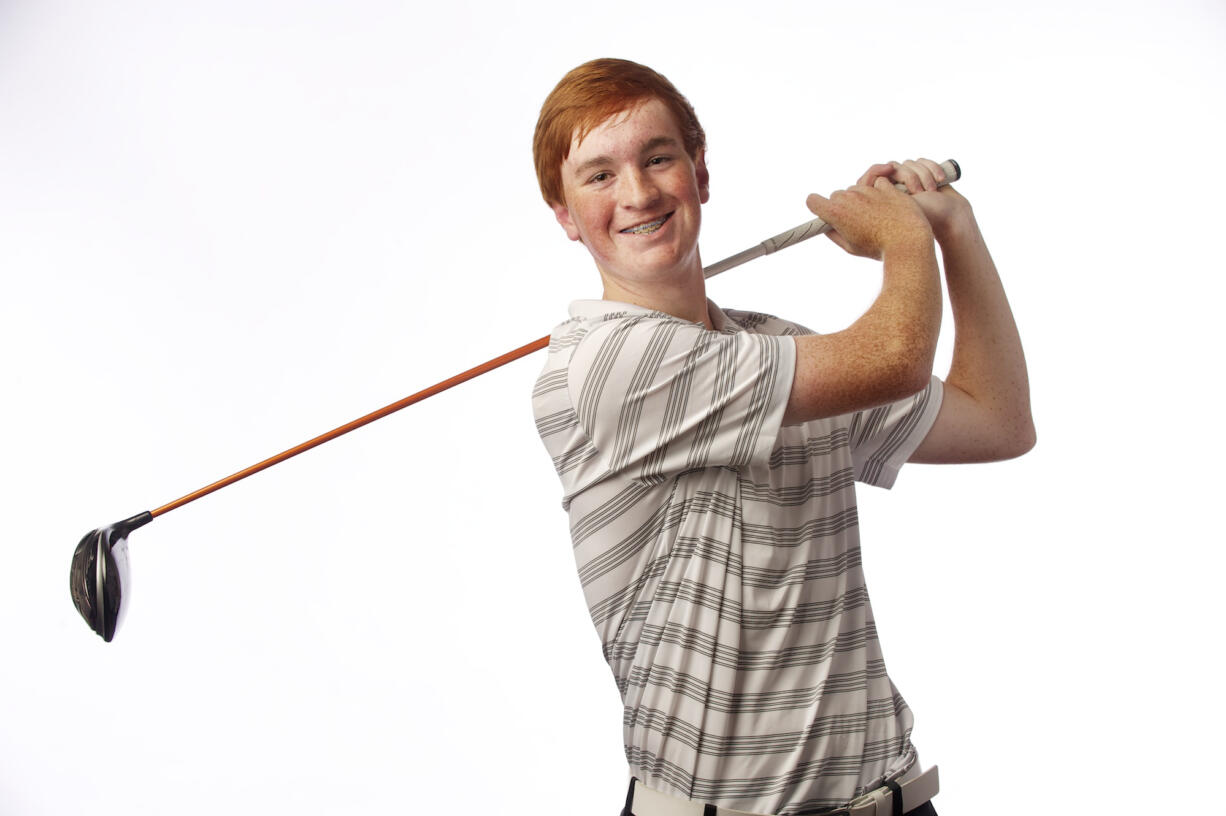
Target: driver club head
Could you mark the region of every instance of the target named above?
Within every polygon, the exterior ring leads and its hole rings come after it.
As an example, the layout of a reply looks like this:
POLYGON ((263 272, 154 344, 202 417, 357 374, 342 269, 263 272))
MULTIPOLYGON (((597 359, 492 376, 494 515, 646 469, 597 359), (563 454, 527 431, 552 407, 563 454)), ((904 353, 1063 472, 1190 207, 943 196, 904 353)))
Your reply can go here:
POLYGON ((124 602, 130 586, 127 534, 152 520, 152 515, 146 512, 106 527, 93 530, 84 536, 74 551, 70 571, 70 590, 74 606, 92 629, 108 643, 112 640, 126 613, 124 602))

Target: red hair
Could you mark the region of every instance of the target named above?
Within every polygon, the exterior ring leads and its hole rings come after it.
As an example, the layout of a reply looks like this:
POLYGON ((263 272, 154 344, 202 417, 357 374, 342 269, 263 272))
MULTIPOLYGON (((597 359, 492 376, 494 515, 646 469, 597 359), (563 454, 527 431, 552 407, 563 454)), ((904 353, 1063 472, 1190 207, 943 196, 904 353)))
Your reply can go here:
POLYGON ((538 120, 533 141, 534 162, 539 185, 546 203, 551 205, 565 203, 560 166, 568 156, 574 139, 580 141, 609 117, 636 107, 650 99, 660 99, 672 113, 682 134, 684 148, 693 159, 706 146, 705 134, 688 100, 663 76, 650 68, 628 60, 603 58, 590 61, 568 72, 544 101, 538 120))

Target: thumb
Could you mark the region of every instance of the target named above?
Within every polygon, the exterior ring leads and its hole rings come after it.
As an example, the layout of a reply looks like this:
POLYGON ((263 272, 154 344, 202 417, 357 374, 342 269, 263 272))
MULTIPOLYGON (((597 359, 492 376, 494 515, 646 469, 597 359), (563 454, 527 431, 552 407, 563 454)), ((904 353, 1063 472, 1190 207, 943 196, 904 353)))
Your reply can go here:
POLYGON ((816 215, 826 220, 826 214, 829 213, 830 204, 830 200, 814 193, 809 195, 806 200, 807 207, 816 215))

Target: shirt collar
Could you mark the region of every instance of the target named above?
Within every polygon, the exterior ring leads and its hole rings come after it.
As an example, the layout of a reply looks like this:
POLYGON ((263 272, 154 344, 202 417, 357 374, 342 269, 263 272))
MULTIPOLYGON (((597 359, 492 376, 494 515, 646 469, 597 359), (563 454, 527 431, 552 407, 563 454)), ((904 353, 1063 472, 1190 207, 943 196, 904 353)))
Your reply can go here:
MULTIPOLYGON (((569 313, 572 319, 594 320, 615 314, 637 314, 644 315, 665 313, 642 306, 622 302, 597 299, 586 299, 570 302, 569 313)), ((728 332, 741 330, 740 326, 729 319, 725 313, 713 301, 707 299, 708 312, 716 332, 728 332)))

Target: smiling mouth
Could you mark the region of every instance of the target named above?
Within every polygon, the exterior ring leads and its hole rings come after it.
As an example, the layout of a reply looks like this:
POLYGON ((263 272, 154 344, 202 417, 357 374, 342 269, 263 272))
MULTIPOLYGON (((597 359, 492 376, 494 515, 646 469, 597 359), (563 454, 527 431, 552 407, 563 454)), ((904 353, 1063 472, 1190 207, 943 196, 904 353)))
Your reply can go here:
POLYGON ((621 234, 634 234, 636 235, 653 233, 662 227, 671 217, 673 213, 670 212, 652 221, 643 223, 633 227, 621 230, 621 234))

